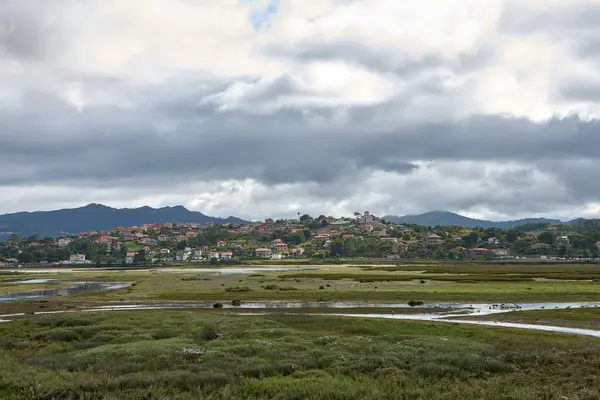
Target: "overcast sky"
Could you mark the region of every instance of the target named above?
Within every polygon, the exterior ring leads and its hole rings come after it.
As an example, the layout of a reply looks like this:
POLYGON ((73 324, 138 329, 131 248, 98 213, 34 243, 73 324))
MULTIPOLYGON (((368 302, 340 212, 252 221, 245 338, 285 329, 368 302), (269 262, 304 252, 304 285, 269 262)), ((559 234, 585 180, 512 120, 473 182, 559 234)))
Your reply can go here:
POLYGON ((215 216, 235 215, 245 218, 290 217, 300 213, 339 215, 366 210, 378 215, 446 210, 496 220, 527 216, 600 217, 600 110, 600 0, 123 0, 1 0, 0 5, 0 213, 74 207, 94 202, 118 207, 182 205, 215 216))

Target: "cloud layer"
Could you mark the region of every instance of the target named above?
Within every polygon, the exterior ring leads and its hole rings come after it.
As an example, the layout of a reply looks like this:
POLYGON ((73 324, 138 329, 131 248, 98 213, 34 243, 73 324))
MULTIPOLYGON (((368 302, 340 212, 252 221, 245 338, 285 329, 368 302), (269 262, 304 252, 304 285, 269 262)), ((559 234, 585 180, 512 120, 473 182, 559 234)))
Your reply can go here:
POLYGON ((30 0, 5 0, 0 9, 0 213, 74 206, 95 202, 118 206, 182 204, 209 214, 254 218, 295 216, 297 212, 340 215, 367 208, 377 214, 401 214, 443 209, 489 218, 541 215, 565 218, 600 215, 600 184, 596 176, 600 166, 599 92, 600 34, 594 15, 600 15, 599 1, 489 0, 408 1, 378 0, 277 0, 166 1, 60 0, 48 4, 30 0))

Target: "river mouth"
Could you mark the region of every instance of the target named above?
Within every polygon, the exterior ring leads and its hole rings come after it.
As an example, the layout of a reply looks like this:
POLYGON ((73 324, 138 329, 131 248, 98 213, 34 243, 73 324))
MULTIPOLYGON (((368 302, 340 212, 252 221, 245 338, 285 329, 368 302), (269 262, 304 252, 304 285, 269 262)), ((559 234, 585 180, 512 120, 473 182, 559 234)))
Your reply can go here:
POLYGON ((10 285, 45 284, 68 285, 70 287, 53 288, 25 291, 21 292, 7 293, 0 295, 0 303, 15 302, 28 300, 45 299, 62 296, 66 296, 97 293, 112 290, 116 290, 126 288, 132 285, 132 283, 126 282, 75 282, 50 279, 31 279, 27 280, 4 282, 4 284, 10 285))

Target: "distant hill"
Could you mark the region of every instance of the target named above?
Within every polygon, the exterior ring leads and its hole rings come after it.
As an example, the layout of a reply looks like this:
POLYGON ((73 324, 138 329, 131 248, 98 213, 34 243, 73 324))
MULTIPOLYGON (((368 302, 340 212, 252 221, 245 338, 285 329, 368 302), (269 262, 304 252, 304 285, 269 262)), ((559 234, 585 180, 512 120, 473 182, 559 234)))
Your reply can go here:
MULTIPOLYGON (((553 225, 562 224, 563 222, 555 219, 537 218, 530 218, 507 221, 492 221, 469 218, 455 213, 443 211, 435 211, 417 215, 395 216, 385 216, 384 219, 398 224, 407 223, 428 226, 435 226, 437 225, 448 226, 452 225, 470 228, 480 227, 485 228, 495 227, 504 229, 511 228, 521 225, 535 223, 547 223, 553 225)), ((579 221, 574 219, 574 222, 579 221)))
POLYGON ((235 217, 219 218, 207 216, 200 212, 190 211, 183 206, 165 207, 156 209, 147 206, 139 208, 125 209, 113 208, 99 204, 90 204, 83 207, 71 209, 64 209, 52 211, 24 212, 0 215, 0 232, 6 232, 15 233, 24 236, 37 235, 41 237, 71 234, 88 231, 97 231, 113 229, 118 226, 134 226, 152 223, 179 222, 186 222, 201 223, 212 222, 216 224, 231 223, 243 223, 242 219, 235 217))

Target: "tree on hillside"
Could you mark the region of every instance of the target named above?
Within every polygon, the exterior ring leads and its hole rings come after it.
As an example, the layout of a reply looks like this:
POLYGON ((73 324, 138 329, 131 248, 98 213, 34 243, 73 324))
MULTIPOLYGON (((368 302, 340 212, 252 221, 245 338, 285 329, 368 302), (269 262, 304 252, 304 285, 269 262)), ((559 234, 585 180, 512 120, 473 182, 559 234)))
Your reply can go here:
POLYGON ((304 223, 308 223, 309 222, 313 219, 310 215, 306 214, 305 214, 301 216, 300 216, 299 220, 304 223))
POLYGON ((513 229, 509 230, 507 230, 505 234, 505 241, 509 243, 514 243, 520 235, 519 236, 519 232, 513 229))
POLYGON ((538 242, 543 243, 549 244, 553 244, 554 242, 555 236, 550 232, 547 231, 540 233, 537 237, 538 242))
POLYGON ((344 242, 340 239, 335 239, 331 244, 330 248, 330 252, 331 256, 345 256, 344 251, 344 242))
POLYGON ((531 242, 528 240, 520 239, 522 240, 518 240, 513 243, 513 247, 517 254, 523 254, 529 250, 531 246, 531 242))
POLYGON ((311 257, 314 251, 313 246, 309 244, 304 247, 305 253, 307 257, 311 257))
POLYGON ((304 240, 306 241, 310 240, 311 236, 312 236, 312 232, 308 229, 304 229, 302 232, 303 236, 304 236, 304 240))
POLYGON ((562 245, 558 247, 557 252, 557 256, 562 258, 567 256, 567 250, 566 246, 562 245))
POLYGON ((32 253, 28 250, 22 252, 17 255, 17 259, 19 263, 30 263, 34 261, 34 258, 32 253))
POLYGON ((550 224, 546 222, 529 222, 531 223, 527 223, 520 225, 516 226, 515 228, 523 231, 528 232, 536 231, 544 229, 544 230, 548 228, 550 224))
POLYGON ((134 257, 133 262, 136 264, 143 263, 147 262, 146 255, 146 253, 144 249, 141 249, 134 257))
POLYGON ((466 235, 461 238, 465 244, 466 247, 472 247, 476 246, 479 240, 479 236, 477 232, 476 231, 472 231, 472 232, 466 235))

